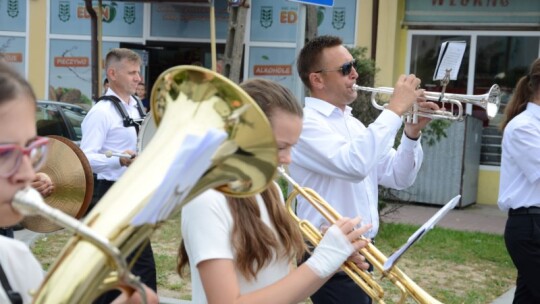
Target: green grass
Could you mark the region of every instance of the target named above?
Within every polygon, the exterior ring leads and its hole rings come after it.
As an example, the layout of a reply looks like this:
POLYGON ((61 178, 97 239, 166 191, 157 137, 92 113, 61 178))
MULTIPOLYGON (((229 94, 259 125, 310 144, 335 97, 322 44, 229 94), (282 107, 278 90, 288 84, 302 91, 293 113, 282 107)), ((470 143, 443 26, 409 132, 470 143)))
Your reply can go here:
MULTIPOLYGON (((435 228, 429 232, 407 252, 398 263, 398 267, 423 289, 436 299, 444 303, 489 303, 506 291, 514 284, 516 272, 506 250, 502 236, 491 234, 455 231, 447 229, 435 228)), ((176 262, 177 252, 180 241, 180 221, 176 219, 165 222, 151 237, 156 261, 159 294, 164 296, 191 300, 191 286, 188 278, 182 280, 176 272, 176 262)), ((382 223, 376 241, 376 247, 387 256, 406 242, 407 238, 419 227, 414 225, 382 223)), ((33 247, 33 252, 47 270, 56 257, 70 235, 65 232, 57 232, 47 235, 45 239, 38 240, 33 247)), ((376 274, 377 281, 384 287, 386 303, 397 303, 398 292, 388 280, 379 280, 380 275, 376 274)))
MULTIPOLYGON (((435 298, 444 303, 489 303, 506 291, 514 284, 516 272, 505 247, 503 237, 499 235, 474 232, 465 232, 439 228, 430 231, 407 252, 397 266, 409 276, 410 278, 435 298)), ((383 223, 376 240, 376 246, 387 256, 404 243, 407 239, 419 226, 383 223)))

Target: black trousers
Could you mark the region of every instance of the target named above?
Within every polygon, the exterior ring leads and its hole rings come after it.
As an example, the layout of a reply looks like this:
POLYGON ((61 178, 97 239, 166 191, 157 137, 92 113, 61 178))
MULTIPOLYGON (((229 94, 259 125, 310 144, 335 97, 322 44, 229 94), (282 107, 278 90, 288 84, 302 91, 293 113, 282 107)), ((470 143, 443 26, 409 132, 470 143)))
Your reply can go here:
MULTIPOLYGON (((129 265, 142 246, 142 251, 138 258, 133 265, 131 272, 140 278, 141 282, 145 284, 150 288, 157 292, 157 283, 155 261, 150 241, 149 239, 136 249, 126 258, 129 265)), ((95 206, 95 205, 114 183, 115 182, 100 180, 95 181, 95 185, 93 198, 89 210, 95 206)), ((94 301, 94 303, 104 304, 112 302, 121 293, 115 290, 107 292, 94 301)))
POLYGON ((505 228, 504 236, 506 247, 513 262, 517 269, 516 289, 513 303, 518 304, 527 303, 540 303, 540 214, 526 214, 514 215, 510 214, 507 221, 505 228))
MULTIPOLYGON (((371 298, 343 271, 338 271, 318 290, 310 297, 311 301, 315 304, 340 304, 344 303, 359 304, 371 304, 372 302, 371 298)), ((310 257, 310 253, 306 253, 303 258, 300 264, 306 261, 310 257)), ((371 264, 370 266, 370 271, 374 269, 371 264)))

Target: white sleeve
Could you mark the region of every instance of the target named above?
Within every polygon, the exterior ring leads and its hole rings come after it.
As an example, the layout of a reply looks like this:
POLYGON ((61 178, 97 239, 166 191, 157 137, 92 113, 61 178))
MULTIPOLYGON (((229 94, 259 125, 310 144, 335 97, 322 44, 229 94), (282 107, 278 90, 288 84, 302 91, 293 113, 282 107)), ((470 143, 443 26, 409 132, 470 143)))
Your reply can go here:
POLYGON ((509 134, 503 134, 508 138, 508 142, 504 147, 508 155, 510 155, 530 183, 534 183, 540 179, 540 130, 531 123, 522 123, 511 130, 509 130, 509 134))
POLYGON ((203 261, 211 259, 233 259, 234 256, 230 240, 230 236, 232 229, 232 218, 225 196, 219 192, 214 190, 208 190, 203 193, 184 206, 182 210, 181 221, 182 236, 184 241, 191 265, 196 265, 203 261))
POLYGON ((423 159, 423 151, 420 142, 421 138, 415 141, 410 139, 403 133, 401 139, 401 143, 397 150, 392 149, 379 163, 377 170, 378 170, 378 184, 395 189, 401 190, 412 186, 420 169, 423 159))
POLYGON ((111 128, 111 122, 108 118, 110 117, 104 113, 106 106, 102 100, 92 108, 85 117, 81 125, 82 137, 80 147, 87 158, 94 173, 100 173, 102 169, 113 168, 117 169, 121 167, 120 163, 116 157, 107 158, 105 154, 101 153, 101 150, 107 137, 107 133, 111 128))

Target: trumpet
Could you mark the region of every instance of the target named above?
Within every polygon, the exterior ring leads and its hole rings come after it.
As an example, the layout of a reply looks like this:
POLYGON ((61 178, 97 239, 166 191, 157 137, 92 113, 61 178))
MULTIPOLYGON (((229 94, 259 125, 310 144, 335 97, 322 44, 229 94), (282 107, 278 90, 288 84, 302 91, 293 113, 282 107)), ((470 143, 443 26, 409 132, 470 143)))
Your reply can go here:
MULTIPOLYGON (((330 224, 334 224, 342 216, 337 212, 331 206, 312 189, 299 186, 285 171, 284 167, 278 167, 278 173, 290 183, 293 188, 286 201, 286 206, 287 210, 293 219, 298 223, 303 235, 312 245, 316 246, 322 238, 322 235, 309 221, 301 219, 295 214, 292 204, 298 194, 303 196, 305 200, 313 206, 330 224)), ((394 266, 385 272, 384 267, 387 257, 376 248, 375 246, 368 242, 366 246, 359 251, 373 267, 392 282, 396 286, 399 291, 401 296, 398 303, 403 303, 410 297, 418 303, 425 304, 442 304, 425 291, 396 266, 394 266)), ((359 268, 352 261, 346 261, 340 268, 377 303, 384 304, 384 290, 374 278, 372 274, 359 268)))
MULTIPOLYGON (((406 122, 417 123, 418 116, 434 119, 444 119, 454 121, 463 121, 463 108, 462 103, 467 103, 478 106, 484 109, 489 119, 495 117, 499 110, 501 92, 498 84, 494 84, 487 93, 480 95, 467 95, 426 91, 425 96, 427 100, 436 102, 451 103, 451 110, 433 110, 420 108, 415 102, 412 108, 403 115, 406 122), (453 110, 455 105, 456 111, 453 110)), ((374 107, 379 110, 384 110, 388 104, 379 104, 377 100, 377 94, 384 94, 389 95, 393 94, 394 89, 391 87, 382 87, 374 88, 361 86, 354 84, 352 88, 357 91, 362 91, 371 92, 371 102, 374 107)))

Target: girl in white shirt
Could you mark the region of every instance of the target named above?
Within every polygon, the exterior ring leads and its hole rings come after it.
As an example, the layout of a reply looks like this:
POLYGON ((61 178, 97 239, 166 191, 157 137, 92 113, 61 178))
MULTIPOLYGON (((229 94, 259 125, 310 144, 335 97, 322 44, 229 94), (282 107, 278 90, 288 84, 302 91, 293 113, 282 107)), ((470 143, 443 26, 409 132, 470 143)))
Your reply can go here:
MULTIPOLYGON (((309 260, 295 269, 291 270, 291 264, 304 253, 305 247, 299 228, 289 217, 283 203, 283 198, 278 186, 274 183, 259 195, 246 198, 238 198, 228 197, 214 190, 208 190, 185 206, 182 211, 182 228, 183 242, 180 248, 178 270, 180 274, 188 265, 191 273, 192 299, 193 303, 296 303, 305 299, 319 288, 339 267, 350 256, 367 244, 357 239, 371 227, 365 226, 359 229, 352 229, 360 222, 359 218, 351 219, 345 218, 340 220, 329 229, 309 260)), ((273 129, 278 148, 278 159, 281 164, 290 164, 290 148, 297 142, 302 126, 302 109, 290 91, 278 83, 263 79, 251 79, 240 85, 258 104, 269 119, 273 129)), ((355 261, 363 270, 368 267, 361 256, 355 255, 355 261)))
MULTIPOLYGON (((48 140, 37 136, 35 124, 36 100, 35 94, 27 81, 4 63, 0 62, 0 227, 12 226, 22 220, 23 215, 13 207, 12 202, 14 196, 17 191, 29 186, 36 177, 36 171, 46 159, 46 149, 48 140)), ((17 240, 0 236, 0 264, 12 290, 20 295, 23 303, 31 303, 30 290, 37 290, 43 278, 43 271, 39 263, 25 244, 17 240)), ((12 303, 6 291, 0 284, 0 303, 12 303)), ((158 303, 157 295, 147 287, 148 303, 158 303)), ((140 299, 137 293, 129 298, 128 303, 139 303, 140 299)), ((125 293, 116 300, 123 303, 126 298, 125 293)))
POLYGON ((540 303, 540 281, 538 277, 540 270, 540 126, 540 59, 536 59, 531 65, 529 74, 521 78, 518 82, 512 97, 505 110, 505 117, 501 125, 503 131, 500 185, 498 204, 501 210, 508 211, 509 216, 506 224, 504 236, 507 249, 517 269, 517 277, 514 303, 540 303))

